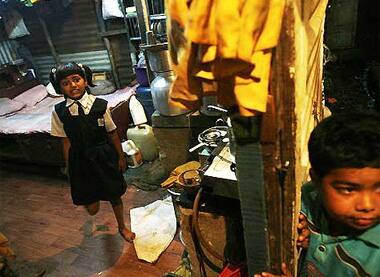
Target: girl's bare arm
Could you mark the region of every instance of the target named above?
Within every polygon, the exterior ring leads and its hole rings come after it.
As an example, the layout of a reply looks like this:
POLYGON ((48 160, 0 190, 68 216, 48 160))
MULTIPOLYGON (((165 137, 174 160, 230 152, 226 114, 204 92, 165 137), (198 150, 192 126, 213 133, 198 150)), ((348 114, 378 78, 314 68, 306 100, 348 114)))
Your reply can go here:
POLYGON ((118 155, 119 160, 118 162, 120 171, 123 172, 126 170, 126 161, 124 153, 122 149, 121 143, 120 139, 116 130, 113 131, 108 133, 109 140, 111 141, 114 146, 116 151, 118 155))

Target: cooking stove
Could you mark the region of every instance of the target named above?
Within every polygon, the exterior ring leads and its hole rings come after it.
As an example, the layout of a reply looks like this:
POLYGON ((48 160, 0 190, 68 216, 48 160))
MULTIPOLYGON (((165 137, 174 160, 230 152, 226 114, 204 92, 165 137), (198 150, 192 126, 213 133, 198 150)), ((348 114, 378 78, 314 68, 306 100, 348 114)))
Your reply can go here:
POLYGON ((208 149, 204 149, 200 154, 200 160, 202 165, 207 166, 207 168, 203 176, 202 183, 201 183, 205 190, 217 196, 239 199, 236 172, 234 169, 235 161, 234 157, 230 153, 229 143, 220 143, 211 153, 208 149))

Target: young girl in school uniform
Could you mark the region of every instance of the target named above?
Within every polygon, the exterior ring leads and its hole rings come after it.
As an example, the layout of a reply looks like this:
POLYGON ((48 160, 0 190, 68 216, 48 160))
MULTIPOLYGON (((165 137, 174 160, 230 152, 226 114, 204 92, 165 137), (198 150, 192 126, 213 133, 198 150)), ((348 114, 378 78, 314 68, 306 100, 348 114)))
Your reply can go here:
POLYGON ((135 234, 126 228, 124 221, 122 196, 126 190, 126 184, 122 174, 126 169, 126 162, 118 134, 105 100, 97 98, 90 93, 89 86, 93 86, 92 81, 92 71, 86 66, 72 62, 62 64, 51 70, 50 80, 57 93, 64 95, 65 100, 57 104, 52 113, 51 135, 62 138, 63 152, 70 183, 72 200, 75 205, 83 205, 91 216, 98 212, 100 199, 111 203, 118 225, 119 232, 126 241, 131 242, 135 238, 135 234))

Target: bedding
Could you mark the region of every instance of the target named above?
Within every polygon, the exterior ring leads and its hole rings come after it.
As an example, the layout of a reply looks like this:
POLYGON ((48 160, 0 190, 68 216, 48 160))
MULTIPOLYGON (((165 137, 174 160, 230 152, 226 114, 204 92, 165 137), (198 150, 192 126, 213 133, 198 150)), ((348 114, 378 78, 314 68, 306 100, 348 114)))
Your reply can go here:
MULTIPOLYGON (((5 100, 9 105, 8 106, 15 107, 18 111, 8 116, 0 116, 0 133, 5 134, 15 134, 50 133, 51 115, 54 105, 64 100, 64 96, 54 97, 50 96, 44 86, 40 85, 28 90, 13 99, 14 103, 8 103, 9 101, 5 100), (19 109, 15 102, 20 102, 23 108, 19 109)), ((111 94, 96 96, 108 101, 108 106, 111 110, 121 103, 127 101, 133 93, 134 95, 135 87, 125 87, 127 88, 120 89, 111 94)))
POLYGON ((25 107, 25 104, 21 103, 8 98, 0 98, 0 116, 8 115, 16 112, 20 110, 24 107, 25 107))
POLYGON ((95 86, 91 88, 91 92, 92 94, 97 96, 102 95, 106 95, 111 93, 115 91, 115 87, 113 83, 111 81, 107 80, 96 80, 98 81, 93 81, 93 82, 95 86))
POLYGON ((45 86, 43 85, 38 85, 36 86, 31 88, 22 93, 13 99, 13 100, 24 104, 27 106, 31 107, 35 105, 47 96, 47 91, 45 86))
MULTIPOLYGON (((31 88, 38 95, 31 95, 30 89, 19 95, 19 99, 23 99, 25 103, 4 99, 0 101, 0 111, 8 109, 10 104, 14 111, 5 113, 0 118, 0 160, 6 160, 12 163, 22 163, 64 167, 64 160, 62 154, 61 140, 50 135, 51 114, 55 104, 64 100, 63 96, 52 96, 47 93, 42 100, 41 98, 45 89, 41 87, 37 88, 31 88), (1 105, 1 101, 9 104, 8 107, 1 105), (28 99, 25 95, 29 95, 33 99, 28 99), (20 105, 15 108, 11 105, 20 105), (34 101, 35 105, 31 105, 34 101)), ((128 98, 135 93, 136 86, 117 90, 112 94, 97 96, 108 101, 108 105, 111 109, 111 113, 121 139, 126 139, 126 132, 129 122, 128 98)))

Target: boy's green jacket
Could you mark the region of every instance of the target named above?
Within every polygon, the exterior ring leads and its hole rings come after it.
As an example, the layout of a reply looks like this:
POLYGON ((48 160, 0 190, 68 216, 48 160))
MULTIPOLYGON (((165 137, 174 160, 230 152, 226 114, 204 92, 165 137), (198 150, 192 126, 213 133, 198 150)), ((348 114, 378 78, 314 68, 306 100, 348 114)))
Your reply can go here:
POLYGON ((328 235, 328 223, 322 205, 321 199, 317 189, 312 183, 306 183, 302 189, 302 202, 301 211, 307 218, 311 233, 309 247, 305 255, 300 263, 300 272, 299 276, 317 277, 318 276, 332 277, 369 276, 376 277, 380 276, 380 223, 357 236, 348 237, 344 236, 333 237, 328 235))

